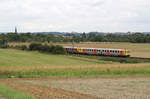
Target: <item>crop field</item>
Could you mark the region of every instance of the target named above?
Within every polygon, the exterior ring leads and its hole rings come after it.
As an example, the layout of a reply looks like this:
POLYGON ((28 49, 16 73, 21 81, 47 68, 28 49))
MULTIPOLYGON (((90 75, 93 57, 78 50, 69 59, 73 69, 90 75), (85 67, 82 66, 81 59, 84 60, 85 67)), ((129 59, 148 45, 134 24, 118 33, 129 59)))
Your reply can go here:
MULTIPOLYGON (((115 58, 96 56, 69 55, 56 55, 47 53, 43 53, 35 51, 24 51, 12 49, 0 49, 0 99, 4 96, 4 99, 18 99, 16 98, 10 98, 15 92, 22 99, 135 99, 149 99, 150 89, 149 91, 150 81, 150 62, 139 61, 137 60, 132 60, 124 58, 115 58), (7 94, 8 91, 11 94, 7 94), (28 97, 30 98, 23 98, 28 97)), ((88 47, 119 48, 128 48, 132 50, 132 57, 145 57, 150 58, 150 44, 118 43, 80 43, 78 44, 73 44, 76 46, 84 47, 88 47)), ((66 46, 72 46, 72 44, 59 44, 66 46)), ((18 43, 11 43, 13 45, 17 45, 18 43)))

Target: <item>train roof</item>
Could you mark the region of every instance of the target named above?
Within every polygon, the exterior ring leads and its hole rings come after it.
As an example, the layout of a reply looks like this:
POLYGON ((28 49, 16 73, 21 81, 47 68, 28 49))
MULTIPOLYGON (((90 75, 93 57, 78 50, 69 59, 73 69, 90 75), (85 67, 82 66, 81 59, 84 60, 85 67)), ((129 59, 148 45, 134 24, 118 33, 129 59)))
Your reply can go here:
POLYGON ((92 48, 80 47, 74 47, 66 46, 63 48, 76 48, 87 49, 91 49, 104 50, 115 50, 120 51, 125 50, 127 49, 120 49, 108 48, 92 48))

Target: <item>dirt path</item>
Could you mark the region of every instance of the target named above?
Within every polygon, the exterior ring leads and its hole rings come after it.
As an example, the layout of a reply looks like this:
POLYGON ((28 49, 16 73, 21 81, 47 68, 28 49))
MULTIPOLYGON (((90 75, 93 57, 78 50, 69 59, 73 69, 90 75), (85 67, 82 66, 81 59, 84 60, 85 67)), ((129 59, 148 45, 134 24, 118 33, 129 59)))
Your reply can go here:
POLYGON ((48 86, 44 86, 36 85, 21 83, 17 82, 14 80, 8 79, 10 80, 1 80, 1 82, 2 82, 7 85, 7 86, 18 90, 22 92, 24 92, 36 97, 38 99, 102 99, 104 98, 99 98, 92 96, 88 95, 75 92, 67 91, 66 91, 62 89, 52 88, 48 86))
POLYGON ((5 99, 1 97, 0 97, 0 99, 5 99))

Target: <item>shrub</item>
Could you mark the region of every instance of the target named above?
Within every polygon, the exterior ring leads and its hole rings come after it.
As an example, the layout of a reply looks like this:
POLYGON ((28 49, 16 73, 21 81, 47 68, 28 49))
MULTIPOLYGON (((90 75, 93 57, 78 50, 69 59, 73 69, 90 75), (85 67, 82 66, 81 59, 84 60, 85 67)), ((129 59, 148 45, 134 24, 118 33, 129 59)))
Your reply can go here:
POLYGON ((46 43, 45 45, 42 45, 42 49, 39 51, 46 52, 50 52, 50 45, 49 47, 46 43))
POLYGON ((29 50, 34 51, 48 52, 50 53, 57 54, 65 54, 65 50, 62 46, 58 45, 54 46, 56 45, 49 45, 45 44, 43 45, 40 43, 31 43, 29 46, 29 50))
POLYGON ((53 48, 53 53, 56 54, 65 54, 65 50, 62 46, 56 45, 54 49, 53 48))
POLYGON ((27 50, 28 49, 26 45, 21 45, 20 48, 22 50, 27 50))
POLYGON ((7 40, 3 39, 0 39, 0 48, 7 48, 8 46, 7 40))
POLYGON ((38 51, 42 50, 42 46, 43 47, 41 43, 31 43, 29 46, 29 50, 33 51, 31 50, 37 50, 38 51))
POLYGON ((28 50, 27 46, 25 45, 15 45, 17 46, 12 46, 9 48, 13 48, 21 50, 28 50))

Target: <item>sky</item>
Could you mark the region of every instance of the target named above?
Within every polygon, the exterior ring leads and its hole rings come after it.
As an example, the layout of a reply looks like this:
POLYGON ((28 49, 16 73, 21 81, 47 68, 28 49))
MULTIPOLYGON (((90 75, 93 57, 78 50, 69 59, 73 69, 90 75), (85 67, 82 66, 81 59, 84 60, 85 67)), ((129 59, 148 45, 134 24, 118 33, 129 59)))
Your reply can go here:
POLYGON ((62 32, 93 32, 97 31, 102 32, 129 32, 127 31, 134 32, 150 32, 150 0, 0 0, 0 32, 13 32, 15 28, 16 25, 17 27, 19 32, 51 32, 55 31, 62 32))

